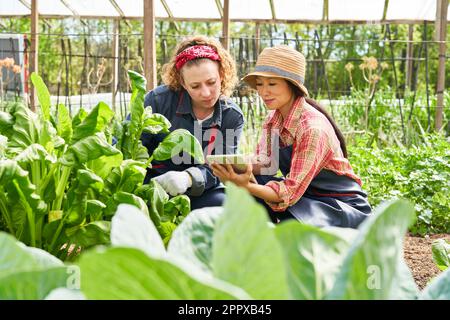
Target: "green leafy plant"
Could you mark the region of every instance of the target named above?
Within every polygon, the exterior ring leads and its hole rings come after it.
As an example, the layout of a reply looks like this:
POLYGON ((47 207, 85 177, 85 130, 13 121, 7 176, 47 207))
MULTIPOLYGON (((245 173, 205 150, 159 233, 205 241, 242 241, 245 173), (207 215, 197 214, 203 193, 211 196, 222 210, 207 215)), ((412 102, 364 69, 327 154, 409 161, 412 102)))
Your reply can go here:
POLYGON ((356 172, 361 178, 363 182, 363 188, 368 192, 369 202, 376 207, 381 201, 398 196, 405 198, 414 203, 418 218, 415 224, 411 226, 410 230, 413 234, 440 233, 449 233, 450 217, 448 213, 450 209, 450 199, 448 195, 450 191, 450 169, 450 152, 446 138, 439 135, 427 135, 428 144, 409 148, 393 147, 378 148, 375 144, 367 147, 367 140, 364 136, 354 145, 349 148, 350 161, 356 172))
MULTIPOLYGON (((200 143, 186 130, 176 130, 169 133, 170 123, 161 115, 151 113, 151 108, 144 109, 145 80, 141 75, 131 72, 133 87, 131 117, 121 128, 120 144, 113 147, 110 125, 115 115, 105 103, 101 102, 88 113, 83 108, 72 118, 64 105, 58 105, 56 117, 51 110, 50 95, 46 86, 38 75, 32 74, 31 79, 37 91, 40 104, 40 113, 34 113, 21 103, 14 103, 7 112, 0 112, 0 207, 1 227, 26 244, 46 250, 62 259, 73 259, 83 249, 96 245, 109 243, 110 220, 120 203, 134 204, 146 213, 156 200, 141 188, 146 174, 146 169, 152 158, 159 160, 169 159, 173 154, 172 149, 177 143, 177 151, 189 152, 200 164, 204 160, 200 143), (150 158, 139 140, 143 131, 154 133, 167 132, 167 136, 150 158)), ((184 196, 166 200, 167 206, 153 212, 152 217, 163 216, 164 223, 178 224, 182 219, 177 215, 185 216, 190 210, 190 204, 184 196)), ((170 237, 171 232, 165 231, 165 238, 170 237)))
MULTIPOLYGON (((408 226, 414 221, 414 210, 412 205, 402 200, 384 202, 357 230, 341 228, 328 228, 320 229, 293 221, 284 222, 276 226, 269 222, 266 212, 242 189, 229 185, 227 189, 227 199, 224 208, 205 208, 194 211, 186 217, 174 233, 167 249, 151 219, 135 206, 120 204, 112 220, 111 237, 111 247, 94 248, 82 254, 74 266, 79 267, 80 288, 69 288, 52 283, 47 286, 52 289, 47 298, 96 299, 357 299, 450 299, 448 287, 450 279, 450 270, 444 271, 420 293, 402 256, 403 238, 408 226)), ((2 279, 2 271, 15 264, 20 266, 22 262, 18 254, 10 254, 8 259, 0 259, 0 284, 2 279)), ((0 252, 11 252, 17 245, 14 241, 0 242, 0 252)), ((11 281, 12 299, 20 292, 20 276, 11 281)), ((32 279, 35 287, 42 279, 32 279)))
POLYGON ((435 240, 432 244, 432 256, 435 263, 440 270, 446 270, 450 265, 450 243, 444 239, 437 239, 439 240, 435 240))

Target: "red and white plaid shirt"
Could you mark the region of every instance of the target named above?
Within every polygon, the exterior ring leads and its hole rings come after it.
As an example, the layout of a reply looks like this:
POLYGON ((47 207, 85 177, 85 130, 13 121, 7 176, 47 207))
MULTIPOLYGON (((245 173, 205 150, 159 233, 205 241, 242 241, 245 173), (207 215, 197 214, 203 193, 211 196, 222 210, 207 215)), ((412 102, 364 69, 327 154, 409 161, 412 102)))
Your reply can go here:
POLYGON ((348 160, 343 155, 340 144, 333 127, 326 117, 319 111, 307 103, 303 97, 299 97, 294 103, 287 117, 284 121, 280 112, 276 110, 269 114, 263 125, 262 137, 257 147, 256 152, 259 159, 271 158, 271 140, 270 133, 278 129, 280 140, 280 147, 293 146, 292 157, 290 167, 290 171, 283 181, 270 181, 265 185, 272 188, 283 201, 279 203, 267 203, 275 211, 282 211, 299 201, 313 179, 323 169, 327 169, 339 175, 345 175, 353 179, 361 186, 361 180, 355 174, 348 160))

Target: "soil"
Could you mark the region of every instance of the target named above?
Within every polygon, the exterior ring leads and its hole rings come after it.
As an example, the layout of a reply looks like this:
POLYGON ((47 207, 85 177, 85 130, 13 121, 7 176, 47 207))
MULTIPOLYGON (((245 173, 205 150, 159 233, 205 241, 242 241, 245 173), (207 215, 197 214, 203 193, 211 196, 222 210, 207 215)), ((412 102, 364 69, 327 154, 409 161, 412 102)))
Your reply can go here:
POLYGON ((441 272, 435 264, 432 258, 432 251, 431 249, 433 241, 442 238, 443 238, 450 242, 450 234, 442 234, 426 235, 425 237, 413 236, 408 234, 405 238, 404 245, 404 257, 409 267, 418 286, 421 290, 426 287, 429 282, 441 272))

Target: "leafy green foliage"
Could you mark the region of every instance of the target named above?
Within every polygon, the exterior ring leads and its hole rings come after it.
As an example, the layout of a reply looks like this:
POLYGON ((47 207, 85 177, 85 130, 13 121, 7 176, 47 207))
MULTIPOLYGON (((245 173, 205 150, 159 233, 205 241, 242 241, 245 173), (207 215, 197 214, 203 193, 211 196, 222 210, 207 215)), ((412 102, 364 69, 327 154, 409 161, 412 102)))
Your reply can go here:
POLYGON ((381 201, 395 197, 401 197, 409 200, 414 203, 418 218, 416 222, 409 230, 414 234, 437 233, 450 233, 450 196, 450 151, 447 140, 439 135, 428 137, 428 145, 423 145, 419 147, 403 148, 394 147, 380 149, 374 145, 366 146, 367 140, 361 139, 356 145, 351 147, 349 151, 351 164, 363 182, 363 188, 368 192, 369 202, 376 207, 381 201))
POLYGON ((0 231, 0 300, 15 299, 44 299, 51 290, 66 285, 69 274, 66 270, 67 268, 63 263, 48 253, 39 249, 26 247, 12 236, 0 231))
POLYGON ((444 239, 437 239, 439 240, 435 240, 432 244, 432 256, 435 263, 441 271, 442 270, 446 270, 450 265, 450 243, 448 242, 444 239))

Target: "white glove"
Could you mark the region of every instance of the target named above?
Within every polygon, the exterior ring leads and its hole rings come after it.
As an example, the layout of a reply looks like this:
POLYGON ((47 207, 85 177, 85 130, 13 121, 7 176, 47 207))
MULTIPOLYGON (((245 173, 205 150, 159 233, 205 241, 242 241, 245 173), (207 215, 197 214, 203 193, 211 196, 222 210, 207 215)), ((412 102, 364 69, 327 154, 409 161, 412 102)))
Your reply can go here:
POLYGON ((182 171, 170 171, 152 179, 159 183, 165 191, 171 195, 171 196, 175 196, 180 194, 184 194, 188 188, 192 187, 192 179, 188 172, 182 171))

